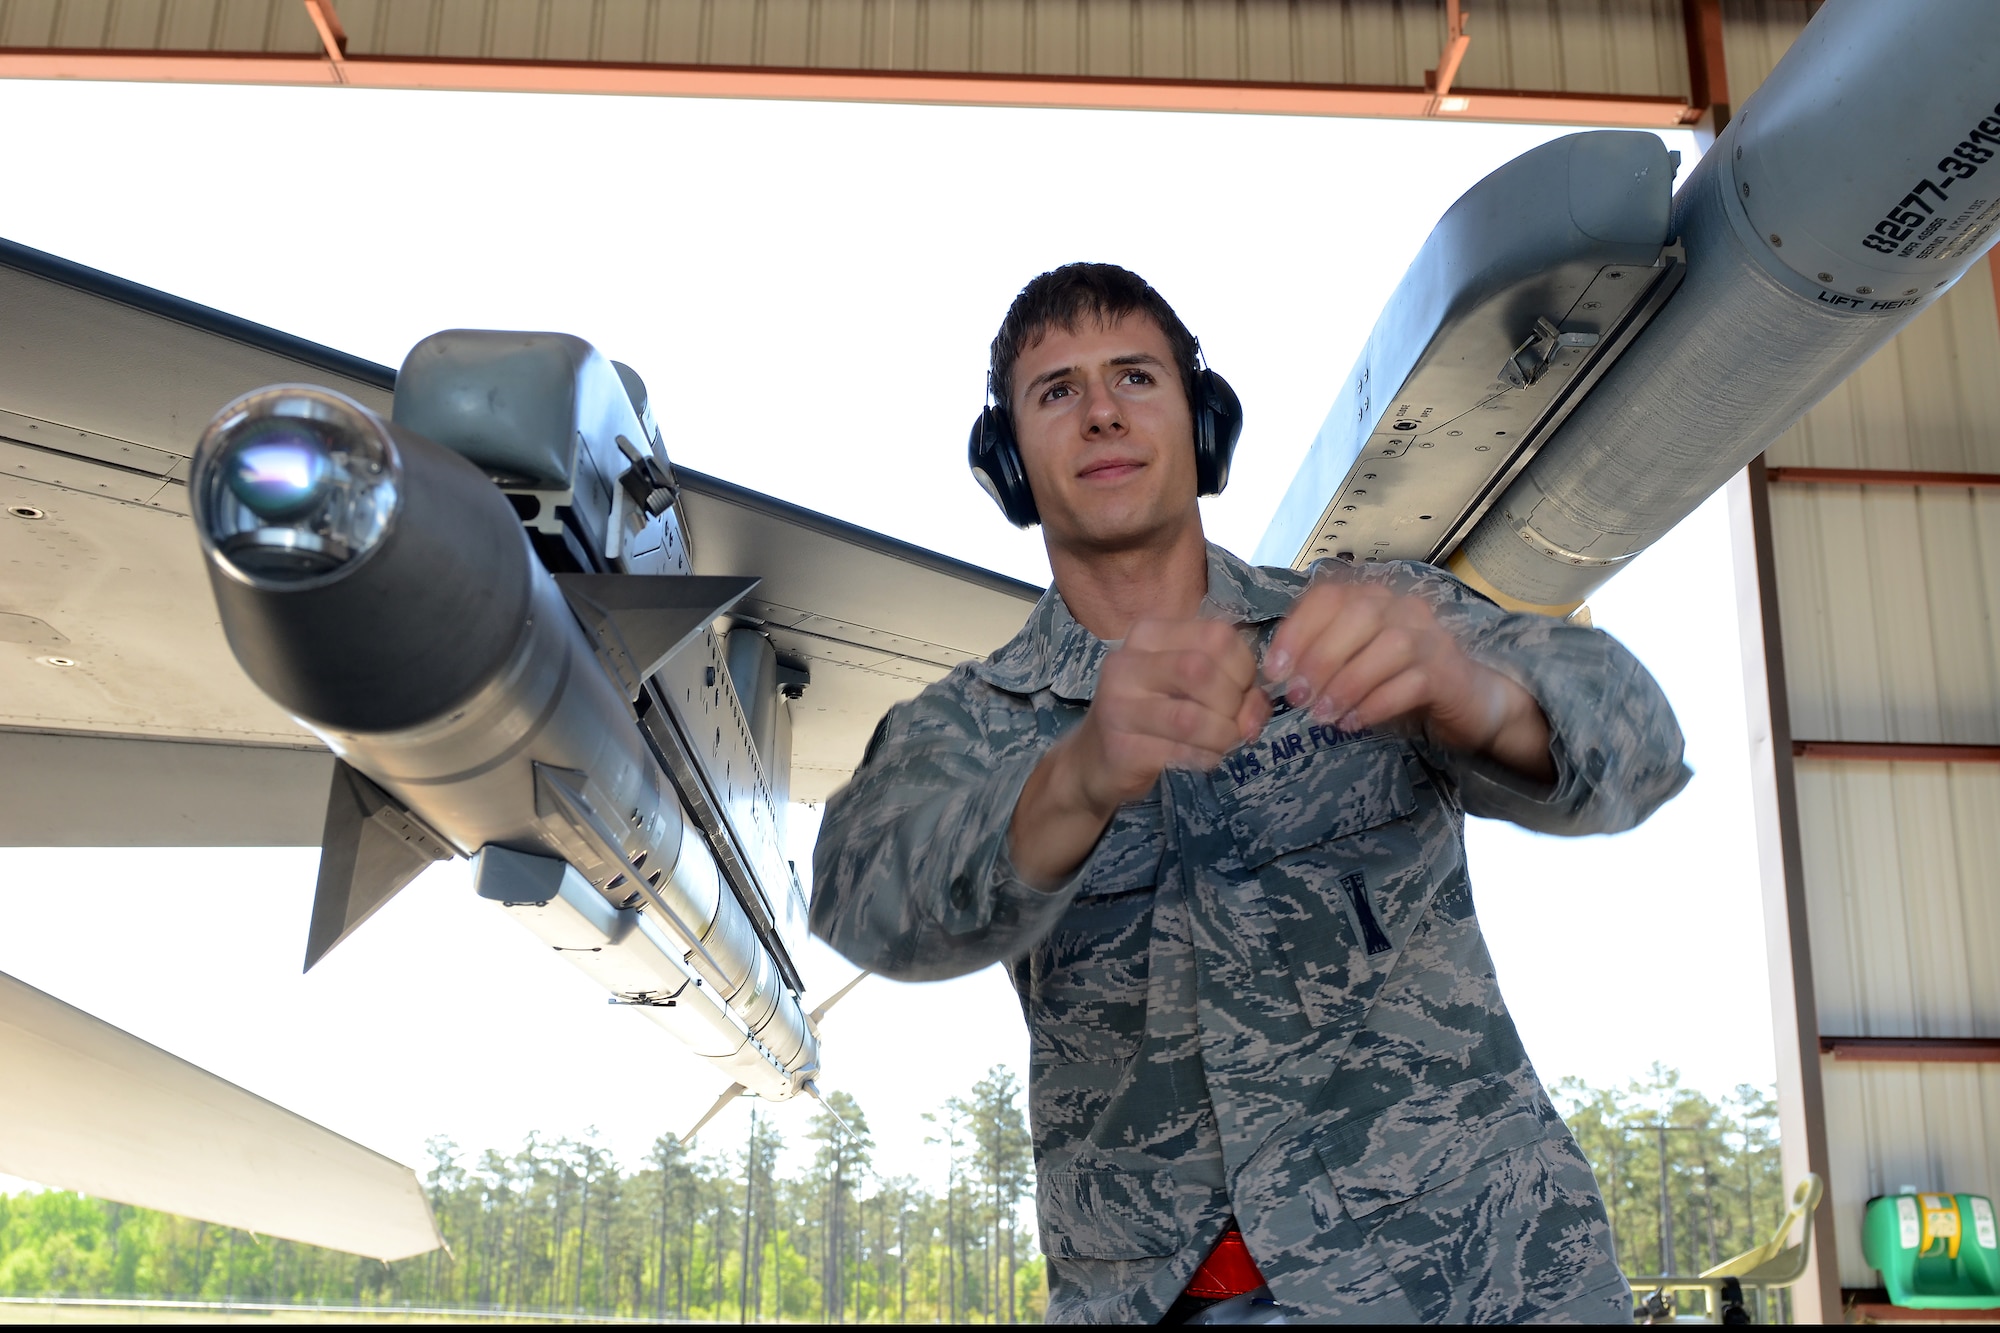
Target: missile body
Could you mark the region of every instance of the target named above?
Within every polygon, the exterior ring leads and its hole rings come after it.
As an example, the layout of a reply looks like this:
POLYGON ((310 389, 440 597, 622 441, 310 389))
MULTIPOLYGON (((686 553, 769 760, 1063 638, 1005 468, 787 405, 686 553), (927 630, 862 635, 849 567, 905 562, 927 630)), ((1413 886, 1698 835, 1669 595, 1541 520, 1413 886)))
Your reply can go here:
POLYGON ((2000 198, 2000 5, 1941 0, 1830 0, 1669 200, 1670 156, 1652 134, 1603 130, 1558 139, 1505 165, 1471 188, 1439 222, 1386 308, 1257 549, 1259 561, 1303 567, 1316 559, 1445 561, 1467 582, 1510 608, 1562 615, 1676 524, 1955 282, 1995 241, 2000 198))
POLYGON ((1673 226, 1686 250, 1687 276, 1680 290, 1554 434, 1466 539, 1450 563, 1455 572, 1512 605, 1564 614, 1700 504, 1964 274, 1994 242, 2000 201, 2000 5, 1941 0, 1829 0, 1676 192, 1673 226))
MULTIPOLYGON (((817 1069, 817 1044, 788 973, 722 868, 709 832, 689 810, 638 714, 663 710, 659 656, 720 701, 728 687, 724 647, 708 625, 749 582, 599 572, 560 587, 536 551, 510 497, 468 457, 329 391, 281 385, 240 398, 215 419, 195 456, 190 491, 224 630, 247 674, 359 775, 456 852, 477 857, 479 893, 504 905, 550 945, 756 1094, 783 1099, 802 1089, 817 1069), (629 641, 665 618, 677 628, 639 662, 629 641), (614 612, 587 634, 579 609, 614 612), (619 608, 636 605, 652 618, 635 621, 619 608), (718 604, 715 583, 736 585, 718 604)), ((624 407, 620 446, 647 438, 613 370, 582 343, 539 335, 530 359, 624 407)), ((555 477, 514 474, 516 487, 562 483, 565 521, 583 528, 592 471, 587 438, 555 477)), ((666 517, 641 505, 608 503, 627 536, 666 517)), ((552 432, 555 472, 580 433, 552 432)), ((492 350, 484 335, 456 334, 458 352, 492 350)), ((700 764, 687 763, 679 781, 698 780, 700 764)))

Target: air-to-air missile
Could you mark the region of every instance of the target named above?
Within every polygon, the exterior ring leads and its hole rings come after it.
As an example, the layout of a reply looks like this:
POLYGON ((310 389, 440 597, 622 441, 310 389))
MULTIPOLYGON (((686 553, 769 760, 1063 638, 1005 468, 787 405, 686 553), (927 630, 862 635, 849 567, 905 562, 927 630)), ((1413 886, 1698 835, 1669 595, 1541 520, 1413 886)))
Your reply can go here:
POLYGON ((819 1046, 791 953, 804 926, 803 894, 778 844, 783 795, 779 700, 785 670, 763 635, 717 633, 717 620, 757 581, 692 574, 673 473, 639 378, 578 339, 551 334, 450 331, 419 342, 399 371, 391 421, 338 393, 302 385, 275 385, 230 402, 203 434, 189 474, 192 510, 227 639, 249 677, 338 757, 307 954, 308 968, 434 859, 473 856, 477 889, 613 994, 644 1012, 750 1092, 779 1100, 813 1089, 819 1046))
POLYGON ((1510 607, 1563 615, 1675 525, 1954 283, 1994 244, 2000 199, 2000 5, 1944 0, 1828 0, 1677 190, 1676 162, 1653 134, 1604 131, 1565 137, 1519 157, 1474 186, 1441 220, 1394 294, 1258 548, 1261 562, 1302 565, 1321 558, 1435 560, 1510 607))

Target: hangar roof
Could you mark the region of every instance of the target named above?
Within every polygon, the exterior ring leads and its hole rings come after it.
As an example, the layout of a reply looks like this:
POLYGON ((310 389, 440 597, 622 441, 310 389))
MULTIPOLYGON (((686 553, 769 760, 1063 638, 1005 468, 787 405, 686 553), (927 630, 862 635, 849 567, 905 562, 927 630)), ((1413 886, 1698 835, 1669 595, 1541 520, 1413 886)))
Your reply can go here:
POLYGON ((1795 32, 1807 15, 1807 0, 1601 0, 1579 5, 1535 0, 1462 0, 602 0, 590 5, 507 0, 17 0, 0 8, 0 76, 301 84, 1391 116, 1667 127, 1698 122, 1725 94, 1718 76, 1723 25, 1795 32))

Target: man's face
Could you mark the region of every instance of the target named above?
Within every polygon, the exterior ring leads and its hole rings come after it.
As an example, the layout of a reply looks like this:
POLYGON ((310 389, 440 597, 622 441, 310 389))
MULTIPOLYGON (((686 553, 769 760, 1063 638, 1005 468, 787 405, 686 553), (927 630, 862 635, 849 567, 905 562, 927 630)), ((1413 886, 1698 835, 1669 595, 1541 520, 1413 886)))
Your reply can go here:
POLYGON ((1086 319, 1074 333, 1053 326, 1020 354, 1014 369, 1011 409, 1025 469, 1050 544, 1075 549, 1116 550, 1144 544, 1180 524, 1198 520, 1192 420, 1183 382, 1165 334, 1149 316, 1134 313, 1108 324, 1086 319))

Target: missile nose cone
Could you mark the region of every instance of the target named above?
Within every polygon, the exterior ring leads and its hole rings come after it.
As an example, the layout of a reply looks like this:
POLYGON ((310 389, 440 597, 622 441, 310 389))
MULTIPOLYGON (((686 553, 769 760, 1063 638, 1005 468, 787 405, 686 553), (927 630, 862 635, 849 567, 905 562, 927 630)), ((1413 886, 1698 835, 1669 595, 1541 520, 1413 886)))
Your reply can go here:
POLYGON ((220 568, 245 583, 270 589, 312 587, 338 577, 380 545, 393 520, 398 503, 400 463, 389 427, 359 403, 340 394, 306 386, 280 385, 247 394, 226 406, 205 431, 193 460, 190 489, 194 515, 204 546, 220 568))

